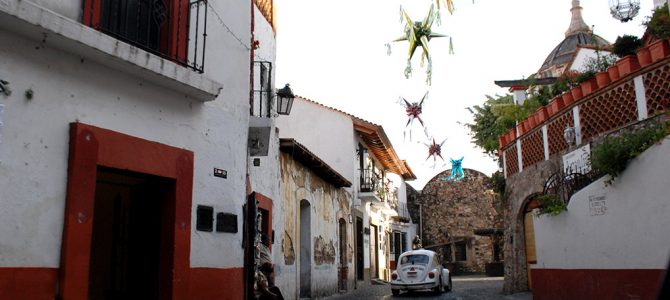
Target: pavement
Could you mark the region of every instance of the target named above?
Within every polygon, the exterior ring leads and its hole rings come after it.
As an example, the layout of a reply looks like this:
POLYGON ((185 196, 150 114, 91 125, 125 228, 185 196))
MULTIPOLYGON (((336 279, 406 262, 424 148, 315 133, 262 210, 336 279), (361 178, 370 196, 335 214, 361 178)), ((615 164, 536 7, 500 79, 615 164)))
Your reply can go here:
POLYGON ((323 299, 328 300, 361 299, 419 299, 426 300, 439 299, 468 300, 532 300, 532 293, 529 292, 506 295, 502 294, 503 277, 488 277, 476 275, 470 276, 454 276, 452 279, 453 288, 451 292, 436 294, 424 291, 408 293, 402 293, 398 296, 392 296, 390 287, 387 282, 380 280, 375 280, 369 283, 360 281, 358 283, 358 288, 349 292, 328 297, 323 299))

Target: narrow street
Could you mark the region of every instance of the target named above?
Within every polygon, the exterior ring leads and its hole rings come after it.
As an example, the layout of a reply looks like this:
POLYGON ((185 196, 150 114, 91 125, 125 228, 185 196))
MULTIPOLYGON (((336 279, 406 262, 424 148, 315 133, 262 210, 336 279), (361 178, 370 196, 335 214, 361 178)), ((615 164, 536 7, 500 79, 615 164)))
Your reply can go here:
POLYGON ((408 293, 402 293, 396 297, 392 296, 390 288, 388 284, 364 284, 359 283, 358 289, 348 293, 326 298, 324 298, 330 300, 343 299, 421 299, 425 300, 442 299, 452 299, 465 300, 469 299, 486 300, 502 299, 511 300, 531 300, 533 295, 529 292, 521 293, 510 295, 502 295, 503 277, 462 276, 453 277, 453 291, 437 295, 428 291, 424 291, 408 293))

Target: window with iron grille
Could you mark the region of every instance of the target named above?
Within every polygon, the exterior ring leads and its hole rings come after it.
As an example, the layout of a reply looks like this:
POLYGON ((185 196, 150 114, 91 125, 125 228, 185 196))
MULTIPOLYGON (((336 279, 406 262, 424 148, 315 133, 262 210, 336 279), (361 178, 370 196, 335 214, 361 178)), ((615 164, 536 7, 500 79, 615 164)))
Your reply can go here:
POLYGON ((271 117, 272 113, 272 101, 273 97, 272 80, 272 63, 265 61, 254 61, 254 97, 251 115, 258 117, 271 117))
POLYGON ((84 0, 84 11, 83 20, 84 24, 144 50, 191 68, 202 73, 204 69, 204 62, 207 15, 207 0, 84 0))
POLYGON ((456 242, 454 245, 454 251, 455 261, 467 261, 467 253, 466 242, 464 241, 459 241, 461 242, 456 242))

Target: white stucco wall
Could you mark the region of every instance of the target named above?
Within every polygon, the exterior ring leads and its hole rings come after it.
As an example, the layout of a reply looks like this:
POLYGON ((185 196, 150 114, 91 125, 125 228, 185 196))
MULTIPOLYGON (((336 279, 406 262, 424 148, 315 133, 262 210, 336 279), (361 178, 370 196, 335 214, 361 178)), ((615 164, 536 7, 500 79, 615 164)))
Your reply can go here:
POLYGON ((586 48, 579 48, 574 60, 571 66, 570 65, 570 70, 575 71, 585 71, 587 60, 590 58, 597 59, 599 54, 602 58, 604 56, 611 55, 611 52, 602 50, 597 53, 594 49, 586 48))
POLYGON ((662 144, 653 146, 632 161, 624 172, 615 181, 611 186, 604 186, 605 178, 601 178, 577 193, 570 200, 567 211, 555 217, 542 216, 534 218, 537 263, 533 268, 562 269, 665 269, 670 255, 670 202, 668 196, 670 181, 670 137, 666 137, 662 144), (595 206, 607 208, 596 212, 595 206))
MULTIPOLYGON (((77 121, 195 152, 192 208, 200 204, 213 206, 215 212, 229 212, 237 215, 239 232, 235 234, 208 233, 195 231, 195 208, 192 215, 191 267, 241 267, 243 262, 242 239, 242 208, 245 198, 245 173, 249 86, 249 48, 237 40, 249 41, 250 7, 230 0, 210 2, 205 76, 224 84, 225 88, 215 101, 204 103, 190 99, 168 88, 150 83, 132 74, 110 69, 36 40, 27 39, 6 28, 0 29, 0 78, 9 81, 13 92, 10 97, 0 96, 0 103, 5 105, 0 151, 0 266, 24 266, 59 267, 67 177, 69 123, 77 121), (228 179, 213 177, 212 172, 214 166, 228 171, 228 179), (34 98, 28 101, 23 94, 28 89, 34 90, 34 98), (224 20, 232 32, 226 30, 218 20, 224 20)), ((78 18, 81 1, 37 1, 70 18, 78 18)))
MULTIPOLYGON (((358 168, 352 169, 356 156, 356 148, 353 125, 351 117, 343 113, 332 110, 313 102, 296 97, 294 101, 292 110, 290 115, 277 117, 277 123, 280 138, 292 138, 306 147, 341 175, 351 182, 354 182, 354 173, 358 168)), ((293 92, 299 94, 298 90, 293 92)))

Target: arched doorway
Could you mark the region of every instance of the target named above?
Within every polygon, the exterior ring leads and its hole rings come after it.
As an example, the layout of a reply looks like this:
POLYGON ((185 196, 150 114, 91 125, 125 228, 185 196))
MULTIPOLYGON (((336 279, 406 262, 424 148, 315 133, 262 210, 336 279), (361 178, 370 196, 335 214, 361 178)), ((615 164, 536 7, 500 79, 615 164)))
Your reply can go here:
POLYGON ((347 265, 347 242, 346 221, 342 217, 339 221, 339 271, 339 291, 347 291, 347 284, 346 286, 348 270, 347 265))
POLYGON ((301 200, 300 205, 300 298, 311 298, 311 208, 310 203, 306 200, 301 200))

